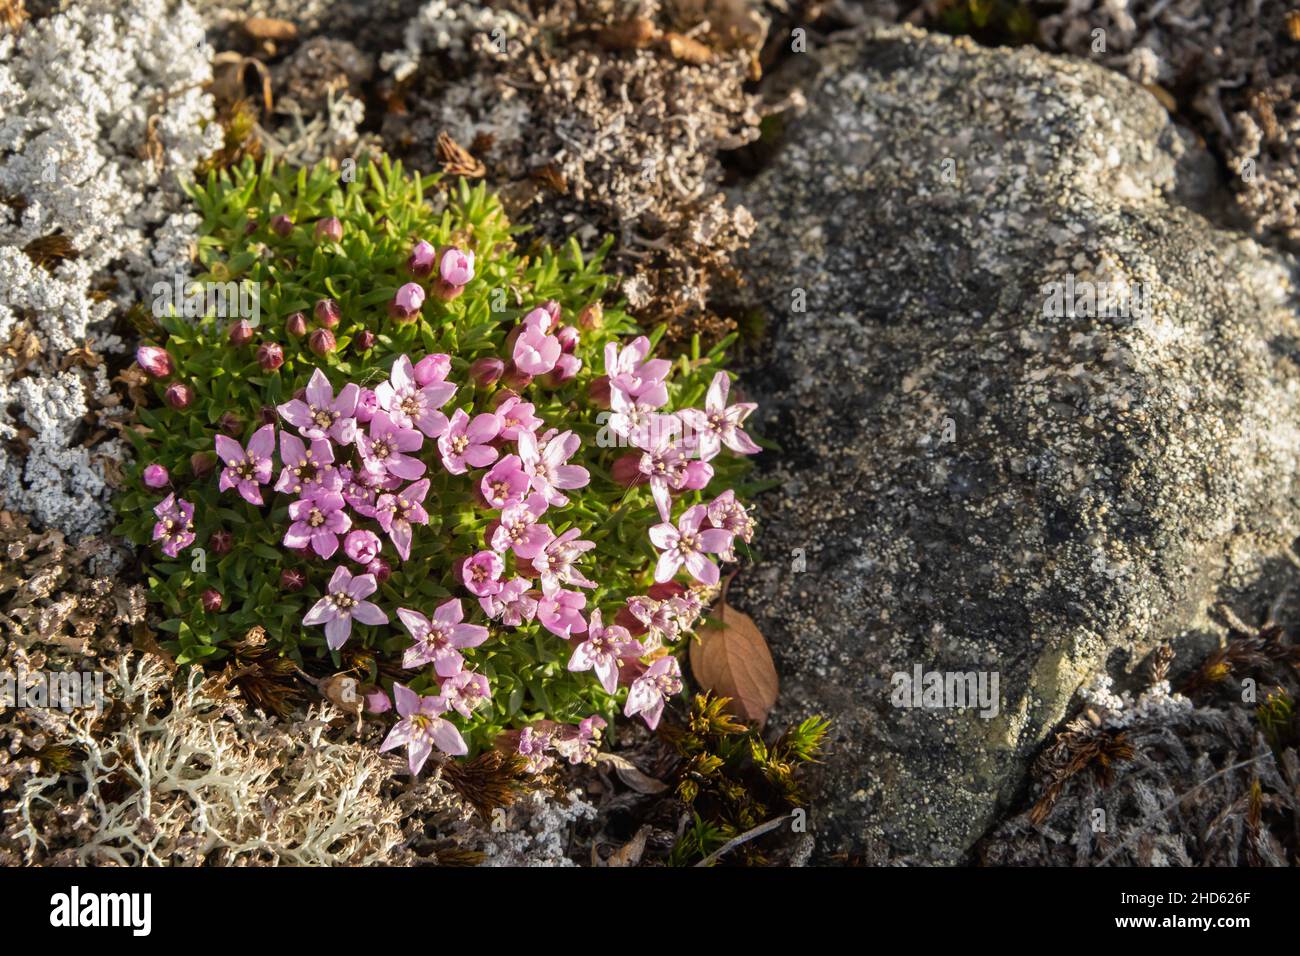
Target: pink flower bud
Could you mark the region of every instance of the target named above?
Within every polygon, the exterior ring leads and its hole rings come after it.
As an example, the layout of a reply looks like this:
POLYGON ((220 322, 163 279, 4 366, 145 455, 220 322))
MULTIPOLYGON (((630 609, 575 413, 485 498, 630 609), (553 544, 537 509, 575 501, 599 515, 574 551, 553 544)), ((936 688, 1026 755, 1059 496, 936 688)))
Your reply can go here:
POLYGON ((330 298, 323 298, 317 302, 314 308, 314 313, 317 323, 324 328, 329 329, 337 327, 341 318, 341 311, 336 301, 330 298))
POLYGON ((286 319, 285 329, 288 334, 297 337, 304 335, 307 331, 307 321, 305 315, 301 312, 295 312, 286 319))
POLYGON ((573 379, 581 367, 581 360, 574 355, 568 354, 562 354, 557 360, 555 368, 544 376, 545 384, 549 387, 553 388, 573 379))
POLYGON ((364 695, 365 707, 370 713, 381 714, 391 710, 392 705, 388 695, 381 690, 377 689, 364 695))
POLYGON ((366 565, 366 572, 373 575, 378 583, 382 583, 388 580, 391 576, 391 568, 388 562, 382 557, 376 557, 366 565))
POLYGON ((687 464, 681 490, 700 490, 706 487, 713 477, 714 469, 709 463, 698 460, 692 460, 687 464))
POLYGON ((481 387, 487 387, 498 381, 505 372, 505 364, 500 358, 488 356, 478 359, 471 363, 469 370, 470 377, 481 387))
POLYGON ((343 225, 337 217, 328 217, 317 222, 314 235, 317 242, 325 241, 337 243, 341 241, 343 234, 343 225))
POLYGON ((281 214, 273 217, 270 222, 270 229, 282 238, 287 237, 292 233, 294 226, 293 221, 286 216, 281 214))
POLYGON ((150 488, 158 489, 166 486, 170 480, 169 473, 165 466, 156 463, 148 465, 144 468, 141 475, 144 485, 150 488))
POLYGON ((333 352, 336 347, 336 341, 332 332, 326 328, 320 328, 313 331, 309 337, 308 342, 309 349, 315 354, 322 357, 333 352))
POLYGON ((242 432, 244 427, 244 423, 241 417, 234 412, 226 411, 218 420, 218 428, 222 433, 232 437, 239 436, 242 432))
POLYGON ((165 390, 164 397, 168 405, 173 408, 179 410, 187 408, 192 404, 194 397, 194 391, 189 385, 178 382, 172 382, 165 390))
POLYGON ((221 611, 224 599, 220 592, 211 588, 203 590, 201 597, 202 604, 205 610, 210 613, 215 613, 221 611))
POLYGON ((370 350, 374 346, 377 336, 371 330, 363 330, 354 338, 354 344, 358 351, 364 352, 370 350))
POLYGON ((279 420, 279 416, 275 407, 270 405, 263 405, 259 411, 259 417, 262 425, 275 425, 279 420))
POLYGON ((466 285, 474 276, 475 257, 473 251, 462 251, 454 246, 443 252, 439 267, 440 279, 449 286, 458 287, 466 285))
POLYGON ((579 341, 579 333, 576 327, 570 325, 566 325, 559 328, 555 334, 560 343, 563 352, 569 354, 574 352, 579 341))
POLYGON ((411 321, 419 314, 425 299, 425 293, 422 287, 416 283, 412 282, 404 285, 399 288, 389 306, 389 315, 396 321, 402 322, 411 321))
POLYGON ((348 533, 344 539, 343 550, 348 557, 362 565, 368 565, 378 557, 381 546, 381 541, 373 531, 357 529, 348 533))
POLYGON ((165 378, 172 374, 173 367, 171 357, 164 349, 153 346, 140 346, 136 354, 136 361, 144 371, 152 377, 160 379, 165 378))
POLYGON ((611 475, 615 482, 625 487, 630 487, 645 483, 648 477, 641 473, 640 468, 641 454, 629 454, 619 458, 612 464, 611 475))
POLYGON ((230 552, 233 546, 233 537, 230 532, 223 529, 219 529, 211 534, 209 541, 208 548, 214 555, 221 556, 230 552))
POLYGON ((300 591, 305 587, 306 581, 306 576, 301 570, 290 568, 285 568, 281 573, 279 582, 282 589, 289 592, 296 592, 300 591))
POLYGON ((363 387, 359 393, 355 416, 358 423, 363 424, 369 423, 380 406, 375 391, 363 387))
POLYGON ((540 308, 548 314, 550 321, 543 330, 549 332, 560 323, 561 317, 561 307, 557 300, 546 300, 540 308))
POLYGON ((517 399, 521 397, 518 393, 508 388, 503 388, 495 392, 491 397, 491 404, 494 409, 501 405, 505 401, 512 398, 517 399))
POLYGON ((256 355, 258 365, 265 371, 273 371, 281 367, 285 363, 282 348, 277 342, 264 343, 258 347, 256 355))
POLYGON ((413 368, 414 377, 418 386, 422 388, 433 382, 444 381, 451 370, 450 356, 442 353, 432 353, 421 359, 413 368))
POLYGON ((238 347, 247 344, 254 337, 254 328, 251 323, 246 320, 241 320, 231 325, 229 333, 229 342, 234 346, 238 347))
POLYGON ((426 241, 420 240, 413 248, 407 262, 407 269, 414 276, 421 279, 427 278, 432 274, 435 264, 436 252, 433 246, 426 241))

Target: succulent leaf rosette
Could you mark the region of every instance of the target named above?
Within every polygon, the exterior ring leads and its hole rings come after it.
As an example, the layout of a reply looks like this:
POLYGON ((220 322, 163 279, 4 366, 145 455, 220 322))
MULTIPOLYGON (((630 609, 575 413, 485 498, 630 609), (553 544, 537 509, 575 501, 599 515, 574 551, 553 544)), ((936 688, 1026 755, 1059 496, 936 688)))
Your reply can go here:
POLYGON ((495 197, 461 183, 425 198, 430 181, 385 160, 362 163, 349 183, 326 164, 309 171, 248 163, 189 189, 203 218, 199 284, 252 284, 258 291, 258 316, 161 314, 136 357, 155 399, 139 406, 132 486, 120 496, 121 531, 144 547, 148 582, 179 664, 219 662, 250 629, 261 628, 299 667, 326 666, 358 675, 368 709, 394 721, 383 749, 405 748, 414 774, 434 751, 455 756, 494 746, 512 746, 536 772, 559 760, 588 761, 618 710, 656 727, 667 700, 682 689, 679 655, 718 588, 721 569, 754 534, 742 496, 748 456, 760 450, 743 426, 754 405, 730 400, 723 341, 706 354, 656 355, 657 335, 642 336, 619 308, 601 306, 613 280, 579 246, 521 251, 495 197))

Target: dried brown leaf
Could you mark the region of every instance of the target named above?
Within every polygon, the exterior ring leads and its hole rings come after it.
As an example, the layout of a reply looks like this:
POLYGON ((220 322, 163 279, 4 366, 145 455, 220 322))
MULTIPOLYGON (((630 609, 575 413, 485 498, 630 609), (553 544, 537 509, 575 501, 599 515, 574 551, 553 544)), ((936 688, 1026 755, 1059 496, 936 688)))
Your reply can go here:
POLYGON ((624 784, 641 794, 652 795, 664 792, 668 789, 668 785, 662 781, 646 774, 630 761, 623 757, 612 753, 602 752, 597 755, 597 762, 606 764, 614 768, 616 774, 624 784))
POLYGON ((764 722, 779 693, 779 679, 766 640, 750 617, 732 608, 723 600, 717 604, 713 618, 718 626, 700 628, 699 639, 690 646, 690 662, 693 675, 701 686, 717 695, 732 698, 727 708, 739 717, 760 724, 764 722))

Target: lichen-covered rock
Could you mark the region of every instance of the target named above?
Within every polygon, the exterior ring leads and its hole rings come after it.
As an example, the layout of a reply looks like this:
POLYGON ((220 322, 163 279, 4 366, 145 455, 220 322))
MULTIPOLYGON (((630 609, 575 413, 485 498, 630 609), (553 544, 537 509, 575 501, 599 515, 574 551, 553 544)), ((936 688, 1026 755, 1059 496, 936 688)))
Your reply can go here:
POLYGON ((906 27, 883 27, 824 53, 821 73, 774 164, 742 196, 760 225, 747 267, 773 318, 770 359, 747 380, 761 410, 757 429, 783 446, 767 465, 781 485, 767 499, 761 562, 736 580, 731 600, 753 615, 774 646, 787 711, 829 713, 838 732, 821 803, 810 808, 824 857, 838 853, 939 862, 960 860, 1020 785, 1027 760, 1065 715, 1076 689, 1108 666, 1131 666, 1153 644, 1198 624, 1217 587, 1248 583, 1296 531, 1300 435, 1300 324, 1290 301, 1289 260, 1213 227, 1188 207, 1209 203, 1204 153, 1187 142, 1155 98, 1116 73, 1032 51, 987 50, 906 27), (983 671, 998 677, 998 714, 895 706, 893 674, 983 671), (1117 294, 1110 310, 1084 299, 1085 282, 1117 294), (1051 301, 1070 282, 1071 301, 1051 301))
POLYGON ((17 33, 0 33, 0 344, 0 451, 0 495, 7 506, 76 537, 105 529, 111 492, 104 463, 120 460, 124 449, 94 414, 111 404, 107 374, 97 353, 120 351, 125 344, 108 327, 114 296, 122 307, 134 303, 158 277, 187 272, 198 215, 180 210, 185 201, 176 181, 219 143, 220 130, 202 125, 212 115, 212 101, 201 88, 212 76, 201 21, 191 6, 166 0, 131 0, 117 4, 96 0, 24 24, 17 33))

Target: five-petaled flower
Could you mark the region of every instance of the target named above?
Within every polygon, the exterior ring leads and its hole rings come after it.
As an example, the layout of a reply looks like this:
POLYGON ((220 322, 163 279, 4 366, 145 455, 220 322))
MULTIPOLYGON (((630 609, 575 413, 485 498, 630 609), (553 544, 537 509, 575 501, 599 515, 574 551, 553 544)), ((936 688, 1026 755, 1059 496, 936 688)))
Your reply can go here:
POLYGON ((682 687, 680 666, 676 658, 670 655, 658 658, 631 684, 624 709, 624 715, 630 717, 639 713, 651 730, 657 728, 666 700, 680 692, 682 687))
POLYGON ((714 377, 706 395, 705 410, 690 408, 679 410, 678 417, 698 435, 698 447, 700 456, 705 462, 716 456, 723 445, 740 454, 748 455, 757 453, 761 450, 739 426, 758 407, 753 403, 743 402, 727 406, 727 398, 730 386, 730 379, 725 371, 719 371, 714 377))
POLYGON ((386 624, 390 618, 378 606, 364 599, 375 592, 378 584, 372 574, 354 576, 341 564, 335 570, 327 586, 327 593, 304 615, 303 624, 309 626, 324 624, 327 644, 331 650, 337 650, 347 641, 351 633, 353 619, 368 625, 386 624))
POLYGON ((476 647, 488 638, 488 629, 483 626, 463 623, 463 611, 460 600, 454 598, 438 606, 431 619, 417 611, 399 607, 396 614, 415 642, 404 652, 403 667, 416 668, 433 662, 435 672, 441 677, 449 677, 462 670, 463 660, 460 649, 476 647))
POLYGON ((448 708, 448 702, 439 696, 422 696, 402 685, 394 683, 393 689, 396 708, 400 718, 379 748, 383 752, 405 745, 408 750, 408 762, 412 774, 417 775, 435 747, 451 756, 460 756, 469 752, 466 743, 457 728, 442 716, 448 708))
POLYGON ((272 456, 275 444, 275 426, 265 425, 257 430, 249 441, 247 450, 233 439, 225 435, 217 435, 215 441, 216 452, 224 465, 219 480, 219 489, 223 491, 234 487, 247 502, 259 506, 263 504, 262 492, 259 486, 270 481, 273 469, 272 456))
POLYGON ((586 486, 590 480, 588 469, 566 463, 580 447, 580 439, 571 431, 566 431, 550 438, 544 447, 539 449, 538 440, 532 432, 520 430, 518 441, 519 457, 522 469, 529 477, 532 489, 543 496, 551 506, 562 507, 568 503, 568 497, 561 493, 561 489, 576 489, 586 486))
POLYGON ((593 670, 605 691, 613 695, 617 689, 621 661, 626 658, 640 656, 641 647, 622 626, 612 625, 604 627, 600 610, 594 610, 590 617, 586 639, 575 648, 567 666, 568 670, 577 672, 593 670))
POLYGON ((425 464, 407 453, 418 451, 423 443, 423 438, 419 432, 413 429, 399 427, 385 411, 376 411, 369 423, 367 432, 358 432, 357 441, 364 462, 378 467, 390 474, 403 479, 412 480, 419 478, 426 470, 425 464))
POLYGON ((400 428, 416 428, 429 438, 437 438, 447 430, 448 419, 439 409, 454 396, 457 388, 454 384, 436 379, 421 387, 417 382, 413 366, 408 356, 402 355, 393 365, 389 381, 378 384, 374 391, 380 407, 387 411, 392 422, 400 428))
POLYGON ((338 537, 351 529, 351 519, 344 510, 345 502, 342 495, 336 491, 318 490, 289 505, 289 517, 293 520, 283 539, 283 544, 288 548, 299 549, 309 546, 322 558, 330 558, 339 546, 338 537))
POLYGON ((305 391, 305 400, 295 399, 276 407, 281 416, 300 430, 303 436, 310 439, 323 439, 327 437, 342 445, 352 443, 356 429, 355 417, 360 388, 354 383, 349 383, 342 388, 336 398, 325 374, 318 368, 313 372, 305 391))
POLYGON ((723 552, 730 548, 732 541, 732 532, 717 528, 703 529, 702 525, 708 515, 704 505, 695 505, 682 513, 676 525, 666 522, 653 526, 648 533, 652 544, 662 552, 656 565, 655 578, 657 582, 670 581, 684 564, 692 577, 706 585, 716 584, 721 576, 718 567, 706 554, 723 552))
POLYGON ((193 527, 194 504, 170 494, 152 510, 158 519, 153 530, 153 540, 162 542, 161 551, 169 557, 177 557, 180 551, 192 544, 195 539, 193 527))
POLYGON ((470 418, 465 411, 458 409, 453 415, 446 430, 437 440, 445 470, 454 475, 464 474, 470 468, 483 467, 495 461, 499 452, 489 444, 500 432, 500 418, 494 413, 482 413, 470 418))
POLYGON ((423 505, 430 486, 428 479, 420 479, 396 494, 390 493, 379 495, 373 509, 373 516, 389 537, 402 560, 409 560, 413 536, 413 524, 428 524, 429 516, 423 505))

